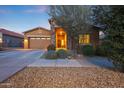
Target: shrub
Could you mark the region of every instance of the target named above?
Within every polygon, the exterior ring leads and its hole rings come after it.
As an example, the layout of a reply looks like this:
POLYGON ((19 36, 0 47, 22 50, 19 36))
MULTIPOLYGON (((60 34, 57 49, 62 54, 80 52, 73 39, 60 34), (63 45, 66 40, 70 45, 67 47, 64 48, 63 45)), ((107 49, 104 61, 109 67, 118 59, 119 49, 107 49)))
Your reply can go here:
POLYGON ((104 56, 108 57, 110 60, 110 62, 111 60, 116 69, 122 72, 124 72, 124 51, 123 44, 120 48, 119 44, 116 44, 116 42, 107 41, 107 40, 103 42, 99 47, 96 52, 98 54, 96 55, 104 56))
POLYGON ((69 50, 67 52, 67 57, 70 59, 75 57, 75 55, 73 51, 69 50))
POLYGON ((47 48, 48 51, 53 50, 54 50, 55 52, 56 48, 54 44, 50 44, 47 48))
POLYGON ((101 56, 107 56, 108 54, 109 52, 110 54, 111 46, 110 48, 110 43, 106 41, 103 42, 103 43, 96 48, 96 55, 101 56))
POLYGON ((61 58, 67 58, 68 54, 66 50, 62 49, 61 49, 56 52, 58 57, 61 58))
POLYGON ((45 58, 48 59, 57 59, 57 55, 55 51, 51 50, 50 50, 45 54, 45 58))
POLYGON ((124 54, 120 53, 120 54, 116 52, 113 52, 113 55, 111 57, 113 64, 115 67, 117 69, 122 72, 124 72, 124 54))
POLYGON ((124 72, 124 49, 117 49, 119 50, 115 49, 111 49, 110 54, 109 52, 108 56, 111 60, 113 64, 116 69, 122 72, 124 72))
POLYGON ((83 54, 89 56, 95 55, 94 54, 94 50, 93 46, 89 45, 83 45, 81 48, 82 55, 83 54))

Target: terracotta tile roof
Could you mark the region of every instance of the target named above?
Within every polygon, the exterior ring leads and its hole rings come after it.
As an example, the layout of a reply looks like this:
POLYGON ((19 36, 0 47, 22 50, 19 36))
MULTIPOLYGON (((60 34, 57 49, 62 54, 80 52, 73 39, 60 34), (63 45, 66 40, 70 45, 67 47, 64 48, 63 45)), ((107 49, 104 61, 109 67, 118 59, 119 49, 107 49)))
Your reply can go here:
POLYGON ((22 32, 25 33, 38 29, 42 29, 49 32, 50 34, 51 32, 52 31, 45 28, 41 27, 37 27, 32 29, 22 32))
POLYGON ((1 28, 0 27, 0 32, 3 34, 13 36, 23 38, 25 37, 21 34, 11 31, 1 28))

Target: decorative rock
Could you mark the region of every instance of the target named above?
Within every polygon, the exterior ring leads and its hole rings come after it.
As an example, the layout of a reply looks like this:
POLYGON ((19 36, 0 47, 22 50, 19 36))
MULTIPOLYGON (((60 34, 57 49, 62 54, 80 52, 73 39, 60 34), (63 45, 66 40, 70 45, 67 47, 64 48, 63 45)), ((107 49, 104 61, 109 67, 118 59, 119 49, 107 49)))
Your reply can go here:
POLYGON ((111 69, 107 69, 92 67, 57 67, 44 67, 40 68, 30 67, 28 68, 27 68, 13 76, 6 81, 2 83, 0 83, 0 87, 26 87, 24 88, 33 87, 67 87, 67 88, 70 87, 97 87, 103 88, 101 87, 124 87, 124 74, 119 72, 115 72, 115 71, 111 69))

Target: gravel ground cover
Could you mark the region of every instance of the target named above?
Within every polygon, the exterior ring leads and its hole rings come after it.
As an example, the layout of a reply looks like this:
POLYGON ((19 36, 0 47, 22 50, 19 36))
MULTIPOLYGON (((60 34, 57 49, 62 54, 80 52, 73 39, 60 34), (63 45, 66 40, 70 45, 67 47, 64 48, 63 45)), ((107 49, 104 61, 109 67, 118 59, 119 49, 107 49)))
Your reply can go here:
POLYGON ((57 67, 44 67, 40 68, 36 67, 28 67, 30 68, 25 68, 25 69, 19 72, 7 80, 1 83, 0 82, 0 87, 23 87, 25 88, 32 87, 30 88, 34 87, 38 88, 39 87, 45 87, 49 88, 56 87, 64 87, 68 88, 85 87, 91 88, 95 87, 96 88, 101 87, 99 88, 106 87, 104 88, 111 87, 124 87, 124 73, 122 73, 115 71, 111 69, 98 68, 94 67, 57 67))

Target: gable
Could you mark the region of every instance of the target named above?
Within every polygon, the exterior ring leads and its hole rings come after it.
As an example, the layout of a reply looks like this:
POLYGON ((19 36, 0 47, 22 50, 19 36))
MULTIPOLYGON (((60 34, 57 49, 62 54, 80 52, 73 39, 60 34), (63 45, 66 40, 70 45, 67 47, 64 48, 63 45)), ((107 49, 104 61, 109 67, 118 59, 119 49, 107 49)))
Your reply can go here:
POLYGON ((25 37, 21 34, 11 31, 4 29, 0 29, 0 33, 3 33, 1 34, 12 36, 20 38, 24 38, 25 37))
POLYGON ((27 36, 30 36, 33 35, 31 36, 36 35, 41 36, 46 35, 44 36, 51 35, 51 32, 48 30, 39 28, 35 28, 37 29, 33 29, 25 32, 23 33, 27 36))

